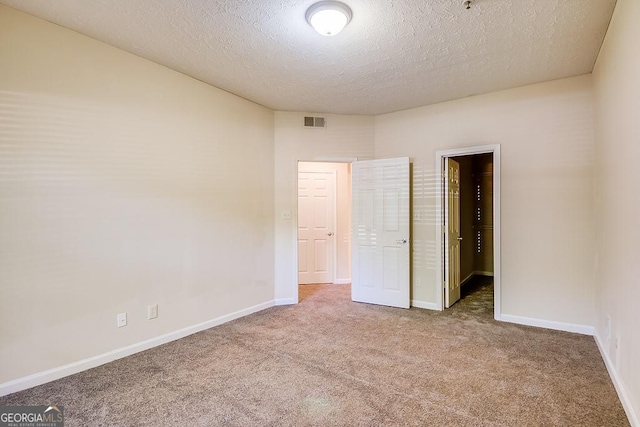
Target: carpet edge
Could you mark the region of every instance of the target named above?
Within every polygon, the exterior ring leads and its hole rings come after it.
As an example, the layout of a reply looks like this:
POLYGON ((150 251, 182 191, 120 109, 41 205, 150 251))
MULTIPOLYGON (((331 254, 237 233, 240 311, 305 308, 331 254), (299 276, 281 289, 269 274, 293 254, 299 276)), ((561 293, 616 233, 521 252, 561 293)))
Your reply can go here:
POLYGON ((410 302, 411 307, 414 307, 424 309, 439 311, 442 311, 437 303, 428 302, 426 301, 416 300, 412 299, 410 302))
POLYGON ((19 378, 0 384, 0 397, 27 389, 75 374, 158 346, 228 322, 266 309, 275 306, 275 300, 271 300, 193 325, 124 347, 44 371, 19 378))
POLYGON ((597 331, 594 334, 594 338, 600 353, 618 396, 621 402, 627 416, 632 427, 640 427, 640 421, 634 409, 631 401, 626 391, 624 384, 620 378, 609 356, 605 350, 603 342, 597 331))
POLYGON ((513 323, 528 326, 532 326, 581 334, 593 336, 594 334, 594 330, 593 326, 585 325, 539 319, 513 315, 505 314, 503 312, 498 320, 509 323, 513 323))

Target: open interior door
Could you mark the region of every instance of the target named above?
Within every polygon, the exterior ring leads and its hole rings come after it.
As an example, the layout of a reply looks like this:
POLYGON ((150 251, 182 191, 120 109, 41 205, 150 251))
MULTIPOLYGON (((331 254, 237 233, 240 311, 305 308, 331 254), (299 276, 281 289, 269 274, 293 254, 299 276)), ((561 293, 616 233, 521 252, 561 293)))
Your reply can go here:
POLYGON ((410 218, 409 169, 409 157, 353 162, 352 167, 352 301, 406 308, 410 307, 410 261, 409 222, 410 218))
POLYGON ((445 307, 448 308, 460 299, 460 242, 462 239, 460 235, 460 178, 459 163, 450 158, 445 158, 445 191, 444 195, 445 241, 445 307))

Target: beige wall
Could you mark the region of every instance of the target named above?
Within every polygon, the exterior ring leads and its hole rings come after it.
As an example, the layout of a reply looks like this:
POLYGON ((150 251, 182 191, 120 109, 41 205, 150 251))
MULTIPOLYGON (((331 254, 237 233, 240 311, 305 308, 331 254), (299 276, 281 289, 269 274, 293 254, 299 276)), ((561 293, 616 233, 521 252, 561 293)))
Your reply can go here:
POLYGON ((300 162, 298 163, 298 172, 316 172, 333 171, 336 175, 336 203, 335 207, 336 211, 335 237, 335 261, 334 270, 335 282, 343 284, 350 283, 351 279, 351 163, 300 162))
POLYGON ((421 220, 413 220, 413 284, 422 283, 413 288, 413 299, 435 305, 440 288, 436 285, 435 238, 435 151, 440 150, 501 143, 502 261, 502 314, 582 325, 592 325, 594 317, 594 293, 593 266, 594 226, 592 183, 594 142, 593 135, 593 99, 591 75, 538 84, 375 117, 376 158, 410 156, 413 162, 413 210, 420 213, 421 220))
POLYGON ((273 112, 265 108, 89 38, 0 5, 0 272, 0 383, 104 353, 262 303, 273 301, 273 112), (159 319, 146 321, 147 304, 159 303, 159 319), (116 329, 116 313, 128 312, 129 325, 116 329))
POLYGON ((619 0, 593 75, 595 89, 596 155, 597 257, 596 267, 597 307, 596 334, 615 371, 626 398, 627 412, 640 426, 640 370, 637 365, 640 358, 640 312, 637 305, 640 300, 640 248, 640 230, 636 224, 640 215, 640 112, 640 58, 638 47, 640 39, 640 2, 636 0, 619 0), (610 319, 611 333, 609 337, 606 319, 610 319))
POLYGON ((275 112, 275 255, 275 294, 277 303, 297 303, 297 266, 296 262, 297 240, 297 228, 296 215, 291 215, 291 219, 282 219, 282 212, 297 212, 297 161, 331 161, 353 159, 372 159, 374 151, 374 118, 367 116, 349 116, 286 112, 275 112), (327 117, 327 128, 303 128, 303 118, 306 114, 327 117))

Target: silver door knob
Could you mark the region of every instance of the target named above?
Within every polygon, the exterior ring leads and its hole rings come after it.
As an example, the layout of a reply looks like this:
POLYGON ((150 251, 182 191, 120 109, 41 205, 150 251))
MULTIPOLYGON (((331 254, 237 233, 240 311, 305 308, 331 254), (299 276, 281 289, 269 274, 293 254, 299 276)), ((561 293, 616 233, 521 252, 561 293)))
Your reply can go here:
POLYGON ((332 236, 335 234, 333 232, 329 232, 328 234, 327 232, 327 236, 331 237, 332 236))
POLYGON ((464 239, 461 237, 457 237, 457 241, 458 240, 460 241, 464 239))
POLYGON ((395 242, 397 242, 397 244, 405 244, 407 243, 407 239, 399 239, 395 242))

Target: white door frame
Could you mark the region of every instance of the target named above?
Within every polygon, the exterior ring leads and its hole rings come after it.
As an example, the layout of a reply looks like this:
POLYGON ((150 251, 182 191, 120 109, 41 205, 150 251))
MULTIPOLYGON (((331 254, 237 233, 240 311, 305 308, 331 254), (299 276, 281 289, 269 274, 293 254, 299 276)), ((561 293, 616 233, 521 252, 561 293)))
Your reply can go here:
POLYGON ((494 282, 494 316, 495 320, 501 320, 501 273, 500 242, 500 230, 501 226, 500 215, 500 144, 487 145, 437 151, 435 157, 436 173, 436 283, 438 287, 437 298, 437 303, 440 311, 444 309, 444 248, 443 229, 445 222, 443 214, 443 166, 445 158, 489 153, 493 153, 493 212, 494 282))
MULTIPOLYGON (((317 169, 311 172, 307 171, 301 173, 308 173, 330 175, 333 180, 333 200, 330 201, 333 203, 333 208, 330 214, 333 225, 331 232, 333 232, 333 239, 331 239, 330 245, 332 253, 331 256, 331 270, 330 279, 331 283, 335 283, 337 277, 336 273, 337 267, 337 233, 336 233, 338 221, 337 220, 337 170, 325 171, 321 171, 317 169)), ((300 170, 298 169, 298 181, 300 177, 300 170)), ((296 214, 299 220, 299 210, 296 214)), ((300 232, 298 227, 296 233, 300 232)), ((300 281, 299 274, 298 275, 298 282, 300 281)), ((306 163, 316 163, 314 162, 303 162, 306 163)), ((298 163, 298 167, 299 169, 299 162, 298 163)))
MULTIPOLYGON (((341 157, 319 157, 310 160, 300 159, 295 160, 295 187, 293 204, 295 215, 291 215, 295 231, 294 236, 293 267, 294 287, 293 292, 295 304, 299 303, 298 286, 298 228, 298 187, 299 165, 300 162, 314 163, 352 163, 357 161, 357 158, 341 157)), ((333 282, 336 282, 337 248, 337 238, 333 238, 334 259, 333 278, 333 282)), ((334 203, 334 226, 337 227, 337 222, 336 218, 337 212, 337 203, 334 203)), ((337 202, 337 185, 334 194, 337 202)))

